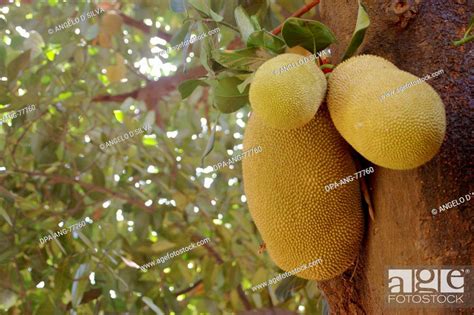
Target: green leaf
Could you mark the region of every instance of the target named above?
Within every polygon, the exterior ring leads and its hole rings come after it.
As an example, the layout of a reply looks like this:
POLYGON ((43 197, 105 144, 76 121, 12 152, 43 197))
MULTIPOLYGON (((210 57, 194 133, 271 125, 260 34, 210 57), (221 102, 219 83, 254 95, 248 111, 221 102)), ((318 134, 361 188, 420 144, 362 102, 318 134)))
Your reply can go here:
POLYGON ((214 98, 214 102, 217 108, 223 113, 231 113, 236 111, 245 105, 248 104, 249 100, 248 87, 241 93, 239 92, 238 87, 243 81, 235 77, 225 77, 217 80, 217 84, 212 87, 214 98))
POLYGON ((344 54, 342 61, 343 61, 353 56, 357 49, 361 44, 364 38, 366 31, 370 24, 370 19, 365 8, 363 4, 359 1, 358 15, 355 30, 352 37, 351 41, 344 54))
POLYGON ((239 6, 234 10, 234 14, 236 22, 242 36, 242 38, 243 42, 247 42, 248 39, 250 35, 251 34, 257 30, 246 12, 242 7, 243 6, 239 6))
MULTIPOLYGON (((102 295, 102 289, 98 288, 100 289, 92 289, 84 293, 83 298, 80 304, 85 304, 98 298, 102 295)), ((71 309, 72 304, 70 303, 68 303, 66 307, 66 311, 67 310, 71 309)))
POLYGON ((10 81, 14 81, 17 77, 20 72, 28 67, 31 53, 31 50, 27 50, 10 62, 7 68, 7 76, 9 80, 10 81))
POLYGON ((45 295, 43 300, 38 307, 35 312, 35 315, 47 314, 51 314, 52 315, 57 313, 55 304, 54 304, 49 295, 45 295))
POLYGON ((30 35, 23 43, 23 48, 26 52, 26 50, 31 50, 31 55, 30 59, 34 58, 42 53, 42 49, 45 45, 44 41, 41 35, 37 32, 33 30, 31 32, 30 30, 30 35))
POLYGON ((73 96, 73 93, 70 91, 65 91, 67 92, 63 92, 58 95, 59 96, 54 99, 55 102, 65 101, 64 100, 68 99, 73 96))
POLYGON ((114 110, 113 112, 116 120, 121 123, 123 123, 123 120, 124 116, 122 111, 120 110, 114 110))
POLYGON ((5 63, 7 56, 7 51, 5 47, 5 46, 0 43, 0 76, 2 76, 3 78, 5 71, 5 63))
POLYGON ((142 139, 142 141, 143 145, 148 146, 157 146, 158 143, 156 139, 156 135, 152 134, 148 135, 144 135, 142 139))
POLYGON ((156 313, 154 314, 160 315, 164 315, 164 314, 160 308, 154 304, 154 303, 151 298, 144 296, 143 295, 142 299, 144 303, 148 305, 148 307, 156 313))
POLYGON ((218 14, 212 10, 210 5, 209 0, 188 0, 189 4, 191 5, 197 10, 207 16, 212 18, 214 21, 219 22, 223 20, 223 17, 218 14))
POLYGON ((195 24, 188 20, 189 21, 184 22, 184 23, 178 33, 175 34, 170 41, 169 44, 172 46, 178 45, 185 40, 186 36, 187 36, 191 29, 191 25, 195 24))
POLYGON ((98 186, 102 186, 101 187, 105 186, 105 177, 103 172, 101 168, 100 168, 96 165, 94 165, 91 170, 93 178, 93 183, 98 186))
POLYGON ((88 284, 88 277, 87 277, 89 270, 89 264, 87 263, 85 264, 81 264, 76 271, 74 277, 75 281, 74 279, 71 290, 72 305, 74 309, 75 308, 79 305, 81 301, 86 288, 88 284))
MULTIPOLYGON (((242 83, 237 86, 238 90, 240 93, 244 93, 244 92, 247 88, 252 82, 255 75, 255 73, 251 73, 253 74, 247 75, 247 76, 242 83)), ((240 76, 239 77, 240 79, 240 76)))
POLYGON ((209 1, 207 0, 188 0, 189 4, 195 8, 197 10, 206 15, 209 15, 209 1))
POLYGON ((258 18, 254 15, 253 14, 250 18, 253 25, 256 30, 262 30, 262 29, 259 23, 258 18))
POLYGON ((282 29, 282 35, 288 47, 301 46, 310 51, 315 53, 324 49, 336 41, 335 36, 327 26, 317 21, 295 18, 288 18, 282 29))
MULTIPOLYGON (((200 42, 200 56, 199 56, 201 63, 206 69, 208 72, 213 73, 213 71, 211 67, 211 63, 210 56, 211 58, 212 45, 211 41, 209 37, 204 37, 200 42)), ((199 24, 198 22, 198 29, 201 34, 204 33, 208 33, 209 29, 204 23, 200 22, 199 24)))
POLYGON ((58 294, 61 297, 64 292, 68 288, 70 280, 69 280, 71 276, 69 272, 69 265, 71 262, 69 258, 66 258, 60 263, 54 276, 54 281, 55 289, 59 291, 58 294))
POLYGON ((199 86, 209 86, 207 85, 209 84, 202 80, 196 79, 189 79, 191 80, 186 80, 179 85, 178 89, 181 95, 181 99, 185 99, 190 96, 195 89, 199 86))
POLYGON ((203 167, 205 157, 213 150, 215 139, 216 128, 220 114, 218 114, 215 121, 213 128, 212 126, 211 134, 203 154, 201 157, 201 167, 203 167))
POLYGON ((18 250, 16 247, 12 247, 0 253, 0 265, 9 261, 18 254, 18 250))
POLYGON ((247 47, 262 47, 271 51, 277 54, 280 54, 284 52, 286 45, 284 41, 280 38, 274 35, 269 32, 262 30, 251 33, 247 41, 247 47))
POLYGON ((215 12, 211 9, 210 11, 210 15, 212 19, 216 22, 220 22, 223 21, 224 18, 220 15, 215 12))
POLYGON ((218 271, 219 265, 215 264, 215 263, 211 257, 205 257, 203 260, 202 264, 202 268, 203 282, 205 290, 208 292, 212 291, 213 287, 214 283, 215 284, 218 271))
POLYGON ((163 252, 173 248, 177 245, 163 238, 160 238, 157 243, 155 243, 150 247, 152 248, 148 247, 148 252, 150 252, 156 254, 160 254, 163 252))
POLYGON ((0 215, 12 226, 13 226, 11 220, 11 219, 8 214, 3 207, 0 207, 0 215))
POLYGON ((230 69, 235 70, 239 70, 243 71, 254 72, 259 66, 272 57, 273 56, 262 49, 253 47, 252 47, 232 51, 214 50, 212 53, 213 58, 220 64, 230 69))

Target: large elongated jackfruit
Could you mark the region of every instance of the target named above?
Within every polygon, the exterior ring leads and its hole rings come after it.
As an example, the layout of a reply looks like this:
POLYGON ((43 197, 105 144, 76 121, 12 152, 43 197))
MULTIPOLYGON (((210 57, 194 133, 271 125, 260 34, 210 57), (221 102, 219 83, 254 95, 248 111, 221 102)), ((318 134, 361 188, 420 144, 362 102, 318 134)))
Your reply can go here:
POLYGON ((371 56, 363 56, 349 59, 338 66, 331 75, 329 79, 328 106, 331 117, 337 129, 350 145, 362 155, 375 164, 392 169, 408 169, 417 167, 429 161, 438 151, 443 141, 446 128, 446 120, 443 102, 434 89, 424 81, 409 73, 400 70, 390 63, 379 57, 371 56))
POLYGON ((320 108, 316 116, 309 123, 298 129, 280 130, 267 127, 258 116, 252 114, 247 124, 244 139, 244 151, 260 145, 261 152, 243 160, 243 171, 244 187, 250 212, 272 259, 280 268, 288 272, 319 259, 323 260, 317 266, 300 271, 297 276, 308 279, 323 280, 333 278, 346 270, 357 257, 363 233, 363 217, 358 181, 353 181, 342 186, 334 191, 326 192, 324 186, 356 173, 355 167, 349 154, 347 145, 334 128, 326 108, 320 108))

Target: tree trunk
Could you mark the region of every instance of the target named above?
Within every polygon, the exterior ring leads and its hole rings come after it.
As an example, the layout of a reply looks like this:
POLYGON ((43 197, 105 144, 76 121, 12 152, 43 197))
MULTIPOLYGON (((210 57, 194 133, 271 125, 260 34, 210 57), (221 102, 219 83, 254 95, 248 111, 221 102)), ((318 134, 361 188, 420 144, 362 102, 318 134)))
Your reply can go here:
MULTIPOLYGON (((472 192, 472 128, 473 124, 472 113, 474 102, 470 95, 474 84, 474 55, 472 42, 460 47, 453 47, 452 41, 461 38, 466 30, 473 7, 472 1, 420 0, 365 0, 371 23, 359 53, 373 54, 385 57, 401 69, 421 77, 443 68, 444 74, 427 82, 443 97, 447 115, 447 134, 439 154, 428 163, 414 170, 396 171, 375 166, 375 173, 367 177, 375 214, 375 221, 367 221, 366 234, 353 278, 350 279, 354 268, 338 278, 320 283, 329 303, 331 314, 446 314, 471 313, 473 309, 425 308, 410 308, 398 309, 385 306, 384 295, 387 289, 387 270, 389 266, 405 266, 409 268, 419 266, 472 265, 473 200, 434 216, 430 213, 432 209, 472 192)), ((350 41, 357 18, 357 2, 344 0, 321 1, 319 11, 320 19, 334 31, 339 41, 333 52, 337 62, 350 41)))

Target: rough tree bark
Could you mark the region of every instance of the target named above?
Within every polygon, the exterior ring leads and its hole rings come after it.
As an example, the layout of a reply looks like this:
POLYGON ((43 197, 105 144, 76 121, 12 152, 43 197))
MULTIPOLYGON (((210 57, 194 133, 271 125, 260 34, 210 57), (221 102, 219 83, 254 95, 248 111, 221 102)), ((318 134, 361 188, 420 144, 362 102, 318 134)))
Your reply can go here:
MULTIPOLYGON (((460 47, 454 47, 451 42, 463 36, 473 9, 473 1, 459 0, 399 0, 364 0, 372 22, 359 53, 368 53, 382 56, 391 61, 401 69, 421 77, 443 68, 444 74, 429 81, 442 97, 447 111, 447 134, 440 152, 432 161, 417 169, 406 171, 394 171, 375 166, 375 173, 369 177, 369 187, 375 211, 375 221, 367 222, 366 233, 355 274, 350 281, 353 268, 338 278, 320 283, 330 306, 331 314, 472 314, 472 309, 433 308, 429 309, 413 308, 396 309, 385 307, 384 295, 387 283, 386 274, 388 266, 411 266, 472 265, 473 241, 473 200, 432 217, 430 210, 472 192, 472 157, 473 141, 472 134, 474 101, 472 95, 474 80, 474 54, 472 42, 460 47)), ((334 50, 337 63, 352 35, 357 16, 357 2, 344 0, 322 1, 319 7, 320 19, 334 31, 339 41, 334 50)))

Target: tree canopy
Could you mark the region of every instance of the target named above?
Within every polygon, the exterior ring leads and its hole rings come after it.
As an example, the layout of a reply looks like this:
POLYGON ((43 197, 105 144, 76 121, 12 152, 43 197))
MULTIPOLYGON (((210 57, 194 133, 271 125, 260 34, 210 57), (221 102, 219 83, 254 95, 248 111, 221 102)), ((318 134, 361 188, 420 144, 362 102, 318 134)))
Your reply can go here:
POLYGON ((281 36, 270 33, 305 1, 187 0, 98 2, 20 1, 0 1, 0 111, 3 116, 0 132, 0 309, 9 314, 213 314, 273 308, 318 314, 325 306, 315 282, 289 277, 272 286, 254 291, 252 287, 281 273, 268 256, 248 211, 242 187, 241 162, 231 162, 216 170, 215 166, 242 153, 242 140, 248 113, 248 86, 252 72, 264 61, 289 46, 301 45, 316 54, 335 40, 331 32, 318 24, 304 25, 297 19, 287 22, 281 36), (142 271, 140 266, 206 238, 211 241, 142 271), (318 42, 313 34, 324 31, 318 42))

